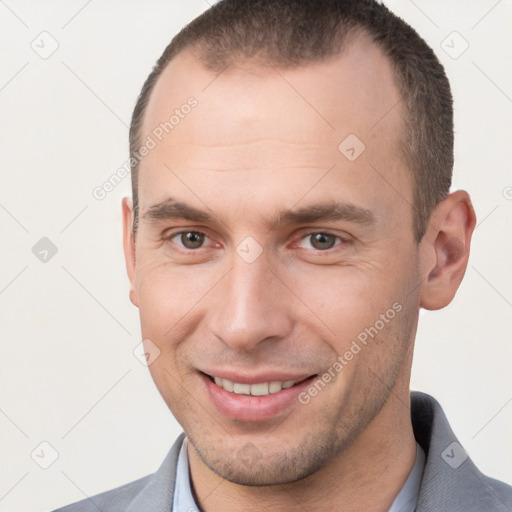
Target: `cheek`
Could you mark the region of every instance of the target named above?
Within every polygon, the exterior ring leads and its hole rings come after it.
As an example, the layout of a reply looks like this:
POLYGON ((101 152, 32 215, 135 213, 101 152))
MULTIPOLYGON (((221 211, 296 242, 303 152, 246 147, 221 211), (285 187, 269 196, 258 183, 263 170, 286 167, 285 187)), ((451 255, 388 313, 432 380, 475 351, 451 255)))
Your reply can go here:
POLYGON ((321 267, 307 274, 289 276, 303 304, 311 311, 310 317, 312 323, 322 323, 325 327, 326 339, 331 340, 329 343, 339 355, 349 349, 353 341, 364 342, 374 338, 377 331, 381 339, 387 334, 390 338, 397 338, 396 332, 399 328, 404 304, 411 301, 410 294, 417 280, 413 265, 414 258, 409 259, 408 268, 402 256, 402 262, 396 266, 386 258, 380 259, 387 264, 371 264, 366 262, 344 267, 321 267))
POLYGON ((202 303, 216 283, 214 277, 219 273, 205 267, 189 266, 183 266, 177 267, 162 261, 163 257, 146 254, 137 261, 136 280, 136 291, 139 305, 142 333, 144 337, 154 338, 161 343, 171 344, 183 337, 187 329, 191 329, 191 320, 195 317, 194 312, 202 303))

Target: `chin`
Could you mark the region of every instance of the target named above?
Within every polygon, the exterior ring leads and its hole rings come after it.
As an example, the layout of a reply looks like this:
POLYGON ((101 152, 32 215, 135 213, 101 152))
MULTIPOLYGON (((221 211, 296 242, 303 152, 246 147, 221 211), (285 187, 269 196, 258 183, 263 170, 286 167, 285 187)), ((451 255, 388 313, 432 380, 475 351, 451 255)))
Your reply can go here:
POLYGON ((246 442, 240 447, 232 445, 225 450, 219 445, 205 450, 191 442, 202 461, 207 467, 221 478, 238 485, 258 487, 289 484, 303 479, 315 473, 334 459, 344 448, 339 439, 331 439, 325 443, 320 443, 318 436, 308 435, 305 439, 297 440, 296 446, 290 446, 286 449, 279 447, 261 446, 261 450, 253 442, 246 442))

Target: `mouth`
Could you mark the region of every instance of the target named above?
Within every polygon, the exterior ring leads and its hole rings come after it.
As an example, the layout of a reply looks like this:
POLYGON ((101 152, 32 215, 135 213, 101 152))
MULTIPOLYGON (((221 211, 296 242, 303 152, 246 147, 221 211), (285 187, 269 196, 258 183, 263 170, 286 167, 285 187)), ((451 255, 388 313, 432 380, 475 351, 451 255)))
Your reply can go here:
POLYGON ((308 379, 317 376, 315 375, 297 380, 275 381, 262 382, 251 384, 234 382, 228 379, 204 374, 219 387, 230 393, 239 395, 262 396, 273 394, 292 387, 308 379))
POLYGON ((318 375, 302 376, 297 376, 293 379, 277 380, 279 376, 275 375, 267 380, 263 377, 252 379, 240 378, 233 380, 223 377, 208 374, 200 371, 199 374, 206 388, 207 394, 212 404, 219 413, 228 419, 244 422, 261 422, 273 419, 286 412, 290 414, 294 408, 303 407, 298 400, 299 394, 307 388, 318 375), (244 380, 247 382, 237 382, 237 380, 244 380))

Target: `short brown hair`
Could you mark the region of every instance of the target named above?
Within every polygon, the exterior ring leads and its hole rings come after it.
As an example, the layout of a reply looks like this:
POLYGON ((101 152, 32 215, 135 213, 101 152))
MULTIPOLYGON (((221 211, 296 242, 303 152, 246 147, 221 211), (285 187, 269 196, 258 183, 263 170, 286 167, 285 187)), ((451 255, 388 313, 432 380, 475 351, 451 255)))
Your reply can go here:
MULTIPOLYGON (((449 193, 453 164, 453 111, 450 85, 443 68, 433 51, 415 30, 381 3, 374 0, 221 0, 187 25, 174 37, 157 62, 144 84, 134 109, 130 130, 130 157, 134 156, 140 145, 140 132, 147 103, 157 80, 168 63, 185 49, 194 48, 207 69, 221 71, 231 64, 242 59, 256 58, 283 68, 300 66, 339 54, 348 35, 363 31, 384 53, 390 61, 406 110, 406 116, 402 143, 405 160, 414 177, 414 231, 418 243, 424 236, 432 210, 449 193)), ((135 235, 138 221, 138 161, 132 157, 132 183, 135 235)))

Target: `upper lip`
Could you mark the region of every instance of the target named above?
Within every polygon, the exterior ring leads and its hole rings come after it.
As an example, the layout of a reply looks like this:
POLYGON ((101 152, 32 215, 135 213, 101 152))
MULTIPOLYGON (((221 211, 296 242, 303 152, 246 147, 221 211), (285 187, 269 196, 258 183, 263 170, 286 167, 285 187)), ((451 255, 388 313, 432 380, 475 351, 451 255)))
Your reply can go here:
POLYGON ((229 380, 236 383, 245 384, 255 384, 269 382, 282 382, 291 381, 300 382, 316 374, 309 373, 302 373, 300 374, 281 371, 267 371, 249 374, 239 371, 235 372, 231 370, 215 370, 205 369, 200 371, 205 374, 212 377, 216 377, 229 380))

